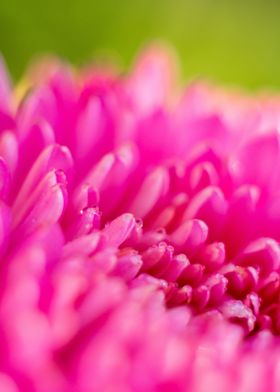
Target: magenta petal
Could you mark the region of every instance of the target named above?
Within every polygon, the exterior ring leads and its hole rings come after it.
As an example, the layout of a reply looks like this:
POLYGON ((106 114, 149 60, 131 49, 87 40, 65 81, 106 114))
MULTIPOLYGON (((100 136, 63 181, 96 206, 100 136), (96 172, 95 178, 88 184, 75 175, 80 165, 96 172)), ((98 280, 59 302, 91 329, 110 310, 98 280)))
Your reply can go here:
POLYGON ((209 228, 209 233, 211 233, 211 238, 219 237, 218 236, 224 221, 226 214, 227 208, 227 204, 221 191, 219 188, 214 187, 210 187, 206 188, 197 194, 190 202, 184 214, 183 219, 191 219, 195 218, 203 220, 207 224, 209 228))
POLYGON ((153 277, 150 275, 143 273, 139 275, 131 283, 133 287, 150 287, 154 289, 158 289, 166 291, 168 286, 166 281, 164 279, 160 279, 153 277))
POLYGON ((19 392, 19 390, 16 384, 12 378, 7 374, 3 373, 0 373, 0 387, 1 391, 6 392, 19 392))
MULTIPOLYGON (((25 219, 28 214, 34 209, 36 209, 44 199, 47 204, 47 194, 51 194, 55 194, 59 197, 60 192, 63 199, 63 206, 64 204, 66 179, 64 173, 59 171, 51 170, 53 171, 48 172, 37 185, 34 190, 30 193, 29 197, 25 203, 18 207, 18 209, 12 212, 14 216, 13 223, 13 227, 15 227, 25 219)), ((46 203, 45 212, 48 212, 48 206, 46 203)), ((49 207, 53 207, 52 205, 49 207)))
POLYGON ((224 295, 226 291, 228 283, 228 280, 224 276, 220 274, 218 274, 211 276, 206 282, 209 289, 210 294, 209 299, 209 305, 212 306, 216 306, 220 304, 224 301, 224 295))
POLYGON ((0 134, 0 156, 4 159, 7 164, 9 169, 12 173, 15 171, 18 161, 18 142, 13 132, 6 130, 0 134))
POLYGON ((108 225, 103 231, 108 243, 108 245, 117 247, 121 245, 128 238, 134 227, 136 222, 132 214, 127 213, 120 216, 108 224, 108 225))
POLYGON ((258 272, 255 268, 251 267, 245 268, 240 267, 236 267, 235 269, 225 274, 226 279, 227 277, 228 283, 228 290, 230 294, 237 298, 243 297, 250 292, 256 290, 258 284, 259 276, 258 272))
MULTIPOLYGON (((109 274, 115 269, 117 261, 117 257, 113 248, 106 248, 102 250, 97 251, 101 242, 102 245, 102 237, 100 243, 97 243, 97 249, 91 248, 92 244, 89 244, 89 251, 94 253, 91 257, 92 268, 91 268, 93 275, 100 273, 109 274)), ((94 246, 96 245, 95 243, 94 246)), ((77 255, 79 254, 78 252, 77 255)))
POLYGON ((35 205, 31 209, 26 216, 20 226, 20 230, 22 235, 26 235, 31 233, 37 229, 50 226, 57 222, 60 218, 64 210, 66 201, 65 198, 65 190, 62 184, 56 184, 50 188, 43 190, 44 194, 39 195, 35 205))
POLYGON ((138 161, 138 152, 136 148, 133 144, 128 144, 123 146, 117 150, 114 156, 114 162, 107 176, 102 184, 100 188, 101 200, 100 206, 104 213, 109 214, 113 211, 120 202, 125 193, 129 177, 133 172, 135 168, 138 161), (114 198, 112 200, 112 194, 114 194, 114 198))
POLYGON ((119 257, 115 267, 111 274, 114 276, 118 276, 125 280, 125 281, 129 281, 133 279, 138 273, 142 265, 142 261, 140 256, 136 254, 128 254, 120 257, 119 257))
POLYGON ((254 184, 265 187, 270 184, 273 185, 276 181, 279 185, 280 175, 279 170, 275 170, 279 164, 279 136, 277 131, 272 133, 268 133, 257 137, 244 146, 237 157, 235 162, 232 163, 234 172, 239 182, 244 183, 254 184), (254 165, 251 164, 251 157, 254 156, 254 165))
POLYGON ((201 285, 193 291, 192 302, 195 307, 199 310, 205 308, 209 301, 210 297, 210 292, 209 288, 205 285, 201 285))
POLYGON ((64 247, 63 252, 64 258, 68 258, 74 256, 83 256, 88 255, 90 256, 97 248, 100 242, 100 233, 96 232, 88 235, 81 236, 74 240, 67 243, 64 247))
POLYGON ((261 223, 261 221, 258 215, 260 196, 260 191, 257 187, 251 186, 243 186, 236 190, 229 205, 229 208, 223 232, 223 238, 227 246, 227 252, 229 257, 233 257, 252 237, 255 231, 261 223), (234 232, 234 237, 230 234, 234 232))
POLYGON ((256 319, 251 310, 240 301, 231 300, 226 302, 220 307, 220 310, 224 316, 228 319, 239 322, 250 332, 254 327, 256 319))
POLYGON ((208 245, 203 248, 200 253, 200 259, 202 263, 207 269, 209 271, 214 271, 221 267, 224 264, 226 256, 225 253, 225 248, 224 243, 220 242, 216 242, 208 245))
POLYGON ((75 158, 79 159, 83 158, 92 151, 93 146, 101 137, 105 121, 104 117, 104 113, 102 111, 102 106, 100 101, 97 97, 93 97, 88 103, 86 107, 80 116, 77 126, 77 133, 76 138, 74 147, 75 153, 75 158))
POLYGON ((278 270, 280 266, 280 248, 277 242, 271 239, 267 238, 262 238, 255 241, 248 245, 242 253, 237 259, 237 263, 241 265, 252 265, 260 268, 261 274, 265 275, 270 272, 278 270))
POLYGON ((173 244, 180 248, 185 249, 191 252, 200 246, 205 243, 208 235, 208 228, 204 222, 195 218, 194 220, 189 220, 185 222, 180 226, 170 235, 170 239, 173 244))
POLYGON ((11 212, 9 208, 1 201, 0 204, 0 255, 4 252, 8 245, 8 241, 10 233, 11 227, 11 220, 12 220, 11 216, 11 212))
POLYGON ((170 299, 167 299, 167 302, 169 306, 178 306, 184 304, 190 304, 192 300, 193 292, 193 291, 192 287, 186 285, 177 290, 175 292, 171 297, 170 299))
POLYGON ((175 281, 179 278, 181 274, 189 264, 189 260, 187 258, 184 254, 181 254, 174 256, 171 261, 163 272, 162 271, 161 277, 163 277, 168 281, 170 282, 175 281))
POLYGON ((77 190, 70 201, 71 205, 73 206, 73 210, 69 210, 69 215, 73 215, 73 212, 77 214, 78 211, 78 213, 85 208, 90 207, 96 208, 99 204, 100 197, 100 193, 90 185, 89 184, 85 184, 77 190))
POLYGON ((279 295, 280 285, 280 277, 278 273, 274 272, 269 275, 266 281, 262 282, 262 284, 260 288, 259 293, 262 299, 263 305, 266 306, 271 303, 272 303, 277 299, 279 295))
POLYGON ((145 250, 142 254, 143 267, 141 268, 145 271, 146 271, 153 267, 158 263, 165 253, 166 251, 167 244, 161 241, 158 245, 154 245, 145 250))
POLYGON ((55 137, 54 132, 50 125, 42 120, 34 124, 28 129, 28 133, 23 135, 18 135, 20 142, 20 152, 19 156, 20 156, 19 164, 17 172, 17 180, 22 182, 22 177, 26 176, 27 172, 31 167, 33 163, 37 158, 42 150, 49 145, 55 143, 55 137), (32 148, 29 147, 32 146, 32 148))
POLYGON ((93 208, 90 207, 80 210, 79 215, 80 216, 76 217, 75 222, 71 225, 73 226, 68 227, 67 236, 69 238, 73 238, 88 234, 92 231, 100 228, 100 221, 101 217, 100 212, 98 208, 93 208))
POLYGON ((57 145, 53 145, 45 148, 33 165, 18 194, 14 203, 13 208, 16 214, 18 210, 21 206, 28 195, 45 175, 47 173, 52 169, 61 170, 67 174, 72 169, 73 163, 71 155, 68 149, 64 147, 57 145))
POLYGON ((200 264, 188 264, 182 272, 179 278, 179 283, 182 284, 187 284, 185 283, 191 284, 195 287, 201 282, 204 273, 205 267, 200 264))
POLYGON ((167 191, 169 184, 169 180, 167 171, 164 168, 160 167, 155 169, 146 177, 139 190, 135 198, 130 205, 129 210, 136 216, 140 218, 144 218, 156 204, 160 199, 160 198, 164 196, 167 191))
POLYGON ((9 192, 11 184, 11 174, 7 165, 5 161, 0 156, 0 198, 5 200, 9 192))
POLYGON ((204 163, 202 163, 195 166, 192 170, 190 176, 190 187, 192 191, 196 191, 197 192, 209 186, 216 185, 218 184, 218 175, 214 165, 208 162, 204 163))
POLYGON ((112 169, 116 159, 114 155, 110 153, 110 154, 105 155, 92 169, 84 180, 84 182, 89 184, 95 189, 100 190, 107 177, 112 169))

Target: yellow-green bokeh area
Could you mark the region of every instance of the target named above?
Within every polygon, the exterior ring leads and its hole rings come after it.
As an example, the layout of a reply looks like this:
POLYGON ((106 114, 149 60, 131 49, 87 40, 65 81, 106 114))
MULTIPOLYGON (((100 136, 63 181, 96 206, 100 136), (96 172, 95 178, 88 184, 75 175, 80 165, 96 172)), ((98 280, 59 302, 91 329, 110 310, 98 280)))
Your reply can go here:
POLYGON ((37 53, 53 52, 77 64, 90 60, 95 54, 110 51, 119 55, 125 66, 130 63, 136 50, 145 42, 158 38, 166 40, 175 46, 182 61, 184 77, 190 78, 202 75, 221 82, 246 86, 250 88, 263 87, 271 87, 280 88, 280 0, 273 0, 171 0, 49 0, 44 2, 36 0, 1 0, 0 5, 0 48, 15 78, 19 77, 29 60, 37 53))

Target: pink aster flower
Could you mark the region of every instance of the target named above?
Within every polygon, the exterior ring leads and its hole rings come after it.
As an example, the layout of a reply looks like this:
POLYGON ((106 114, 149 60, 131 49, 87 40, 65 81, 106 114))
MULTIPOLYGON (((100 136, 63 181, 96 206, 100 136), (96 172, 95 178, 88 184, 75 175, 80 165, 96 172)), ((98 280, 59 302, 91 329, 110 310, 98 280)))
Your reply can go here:
POLYGON ((280 99, 261 96, 254 98, 231 92, 226 92, 205 84, 193 84, 182 94, 175 86, 173 61, 160 48, 152 48, 141 56, 130 74, 122 76, 112 70, 95 68, 75 74, 67 65, 56 62, 32 70, 15 90, 11 86, 3 65, 0 69, 0 317, 0 392, 165 392, 174 391, 257 392, 280 391, 280 148, 279 137, 280 99))

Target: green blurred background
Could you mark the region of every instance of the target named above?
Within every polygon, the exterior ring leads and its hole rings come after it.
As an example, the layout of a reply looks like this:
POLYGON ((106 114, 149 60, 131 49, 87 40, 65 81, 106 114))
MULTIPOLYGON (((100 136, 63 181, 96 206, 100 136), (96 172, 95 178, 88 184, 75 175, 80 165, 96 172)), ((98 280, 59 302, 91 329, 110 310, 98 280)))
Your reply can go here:
POLYGON ((36 0, 0 0, 0 49, 4 56, 14 78, 18 78, 34 54, 49 52, 55 53, 79 65, 107 51, 117 56, 125 67, 130 64, 136 51, 145 43, 160 38, 174 45, 182 62, 183 75, 185 79, 202 76, 224 83, 240 85, 253 89, 263 87, 280 88, 280 0, 274 0, 171 0, 55 0, 43 2, 36 0))

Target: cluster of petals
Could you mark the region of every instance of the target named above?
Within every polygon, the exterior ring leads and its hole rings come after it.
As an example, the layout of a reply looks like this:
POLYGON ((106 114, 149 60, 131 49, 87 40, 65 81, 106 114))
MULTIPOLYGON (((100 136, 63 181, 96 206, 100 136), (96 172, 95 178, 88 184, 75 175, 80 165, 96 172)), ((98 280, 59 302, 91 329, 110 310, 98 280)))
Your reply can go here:
POLYGON ((33 68, 17 87, 12 87, 3 63, 0 71, 0 392, 205 392, 211 390, 218 392, 253 392, 280 391, 280 377, 280 102, 278 98, 263 96, 250 97, 238 92, 225 92, 208 84, 193 83, 183 91, 176 84, 174 60, 163 49, 156 47, 147 50, 138 58, 131 72, 125 75, 107 67, 94 67, 76 72, 67 65, 56 61, 33 68))

